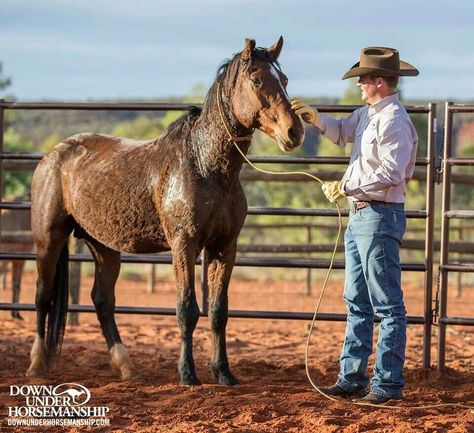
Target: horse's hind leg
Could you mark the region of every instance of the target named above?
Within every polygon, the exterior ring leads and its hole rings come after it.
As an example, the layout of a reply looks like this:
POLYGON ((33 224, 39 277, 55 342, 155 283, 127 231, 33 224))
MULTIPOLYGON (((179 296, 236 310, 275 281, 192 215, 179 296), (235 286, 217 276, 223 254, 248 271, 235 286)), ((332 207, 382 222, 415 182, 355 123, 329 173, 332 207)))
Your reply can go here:
MULTIPOLYGON (((19 301, 20 292, 22 275, 25 263, 25 261, 12 261, 12 291, 13 295, 12 299, 13 303, 18 303, 19 301)), ((22 320, 23 318, 18 310, 12 310, 12 316, 14 319, 18 319, 22 320)))
POLYGON ((236 244, 234 243, 230 248, 222 252, 211 249, 207 252, 209 261, 208 272, 209 296, 209 313, 212 337, 212 354, 211 367, 214 375, 221 385, 234 385, 240 383, 230 371, 226 349, 226 326, 228 318, 228 287, 236 255, 236 244))
POLYGON ((121 340, 114 317, 115 303, 115 284, 119 274, 120 268, 120 252, 112 250, 97 241, 88 238, 86 241, 90 249, 95 261, 95 278, 92 293, 92 299, 94 303, 99 321, 106 341, 111 358, 111 366, 120 371, 122 380, 127 380, 138 378, 132 365, 127 352, 121 340))
POLYGON ((31 361, 30 366, 26 374, 32 377, 40 376, 44 371, 46 364, 45 335, 45 324, 46 318, 51 308, 51 304, 53 296, 54 282, 57 264, 64 245, 72 228, 66 221, 61 224, 56 225, 54 229, 45 230, 45 232, 36 238, 37 252, 37 270, 38 274, 37 283, 37 288, 35 300, 37 315, 37 333, 30 353, 31 361))
POLYGON ((177 320, 181 335, 181 349, 178 367, 182 385, 198 385, 201 383, 196 374, 193 356, 193 333, 200 315, 200 311, 196 299, 194 283, 194 271, 197 249, 194 241, 181 237, 174 242, 172 247, 173 261, 173 265, 176 283, 177 295, 177 320))

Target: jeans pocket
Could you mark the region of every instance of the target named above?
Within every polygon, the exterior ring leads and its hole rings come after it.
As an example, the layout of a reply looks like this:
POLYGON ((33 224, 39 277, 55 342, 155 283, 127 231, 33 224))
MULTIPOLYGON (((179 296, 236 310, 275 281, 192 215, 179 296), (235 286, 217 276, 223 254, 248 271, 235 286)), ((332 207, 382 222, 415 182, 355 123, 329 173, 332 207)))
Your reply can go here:
POLYGON ((359 210, 360 215, 360 219, 363 221, 380 221, 384 219, 384 218, 383 214, 376 210, 373 206, 370 206, 359 210))

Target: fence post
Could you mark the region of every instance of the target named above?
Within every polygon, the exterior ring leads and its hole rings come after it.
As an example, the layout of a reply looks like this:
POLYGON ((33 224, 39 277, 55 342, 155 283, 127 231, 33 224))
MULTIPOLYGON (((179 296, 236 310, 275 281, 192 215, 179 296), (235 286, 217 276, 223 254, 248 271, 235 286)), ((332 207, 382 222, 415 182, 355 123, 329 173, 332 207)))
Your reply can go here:
POLYGON ((156 272, 156 265, 152 263, 151 265, 148 283, 147 288, 147 292, 148 294, 152 294, 155 293, 156 272))
MULTIPOLYGON (((0 153, 3 153, 4 149, 4 111, 3 104, 4 100, 0 98, 0 153)), ((3 202, 3 180, 4 172, 3 161, 3 157, 0 157, 0 202, 3 202)), ((0 250, 3 250, 1 239, 3 233, 2 226, 2 213, 0 209, 0 250)), ((3 289, 7 288, 6 287, 7 281, 6 282, 7 276, 7 272, 4 272, 2 276, 3 284, 3 289)), ((8 261, 4 264, 8 265, 8 261)))
POLYGON ((439 322, 438 345, 438 369, 441 373, 445 371, 446 334, 446 324, 443 322, 446 317, 447 309, 448 272, 445 268, 448 262, 449 234, 449 220, 445 213, 450 210, 451 184, 451 167, 448 161, 452 153, 452 113, 450 109, 452 102, 446 102, 445 107, 445 122, 444 135, 442 195, 441 230, 440 261, 440 282, 439 305, 439 322))
POLYGON ((427 155, 428 161, 426 177, 426 203, 427 217, 425 225, 425 235, 426 239, 425 246, 425 258, 426 268, 424 286, 425 290, 424 299, 424 321, 425 319, 423 334, 423 369, 429 369, 431 362, 431 336, 432 314, 432 288, 433 278, 434 232, 435 215, 434 208, 435 171, 436 145, 436 124, 437 120, 436 116, 437 106, 435 103, 429 103, 427 155))
MULTIPOLYGON (((458 271, 457 275, 456 296, 458 298, 460 298, 462 293, 462 277, 463 273, 458 271)), ((464 233, 463 226, 464 226, 462 218, 459 222, 458 233, 458 239, 461 243, 464 239, 464 233)), ((462 252, 458 252, 458 260, 461 264, 462 262, 463 256, 462 252)))
MULTIPOLYGON (((311 294, 311 283, 312 277, 311 272, 311 268, 307 268, 307 288, 306 293, 309 297, 311 294)), ((308 245, 312 245, 311 223, 308 223, 307 228, 307 241, 308 245)), ((308 257, 311 258, 311 254, 312 253, 308 252, 308 257)))
POLYGON ((201 255, 201 279, 202 301, 202 313, 206 316, 208 316, 208 312, 209 308, 208 301, 209 290, 208 283, 208 255, 206 249, 207 248, 203 248, 201 255))
MULTIPOLYGON (((69 264, 70 273, 69 277, 70 289, 70 304, 80 304, 80 298, 81 272, 82 262, 79 261, 75 262, 70 261, 69 264)), ((82 254, 84 247, 84 240, 72 237, 71 236, 70 245, 71 249, 77 254, 82 254)), ((72 325, 79 325, 79 312, 68 312, 68 322, 72 325)))
MULTIPOLYGON (((0 98, 0 153, 4 153, 4 108, 3 106, 4 100, 0 98)), ((3 179, 4 175, 3 162, 3 155, 0 159, 0 202, 3 202, 3 179)), ((0 213, 0 237, 2 232, 1 215, 1 211, 0 213)))

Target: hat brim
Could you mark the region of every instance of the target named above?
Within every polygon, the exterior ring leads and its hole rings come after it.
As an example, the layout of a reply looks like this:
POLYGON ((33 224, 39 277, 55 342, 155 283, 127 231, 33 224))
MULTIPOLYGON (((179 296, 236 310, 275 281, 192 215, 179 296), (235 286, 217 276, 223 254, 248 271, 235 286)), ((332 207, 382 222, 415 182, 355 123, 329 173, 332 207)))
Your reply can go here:
POLYGON ((378 76, 419 76, 419 71, 415 67, 408 63, 400 60, 400 69, 397 73, 396 71, 379 68, 367 67, 360 67, 360 62, 357 62, 350 70, 346 72, 342 78, 342 80, 350 78, 357 77, 365 75, 378 76))

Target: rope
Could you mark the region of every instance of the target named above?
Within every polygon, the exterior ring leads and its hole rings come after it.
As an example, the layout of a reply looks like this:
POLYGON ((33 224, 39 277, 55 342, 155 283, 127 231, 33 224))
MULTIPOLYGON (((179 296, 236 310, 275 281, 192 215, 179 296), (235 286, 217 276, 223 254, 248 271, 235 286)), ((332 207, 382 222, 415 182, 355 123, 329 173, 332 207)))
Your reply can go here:
MULTIPOLYGON (((316 329, 316 320, 328 281, 331 274, 342 230, 342 217, 339 205, 335 202, 338 214, 338 231, 333 252, 331 257, 329 266, 318 298, 316 303, 315 310, 307 337, 305 349, 305 369, 307 377, 314 390, 329 400, 334 401, 342 402, 359 406, 364 406, 382 409, 402 410, 405 409, 428 409, 444 407, 457 407, 465 409, 469 409, 474 412, 474 406, 465 405, 458 403, 443 403, 431 405, 413 406, 395 406, 384 404, 377 405, 360 401, 340 400, 323 392, 312 380, 309 370, 309 348, 312 334, 314 329, 316 329)), ((298 171, 271 171, 262 169, 254 165, 247 157, 235 141, 225 122, 220 99, 220 81, 218 87, 218 107, 222 121, 231 141, 244 159, 251 167, 260 172, 267 174, 273 174, 285 176, 288 175, 301 175, 309 177, 317 181, 321 184, 325 183, 320 178, 310 173, 298 171)))

